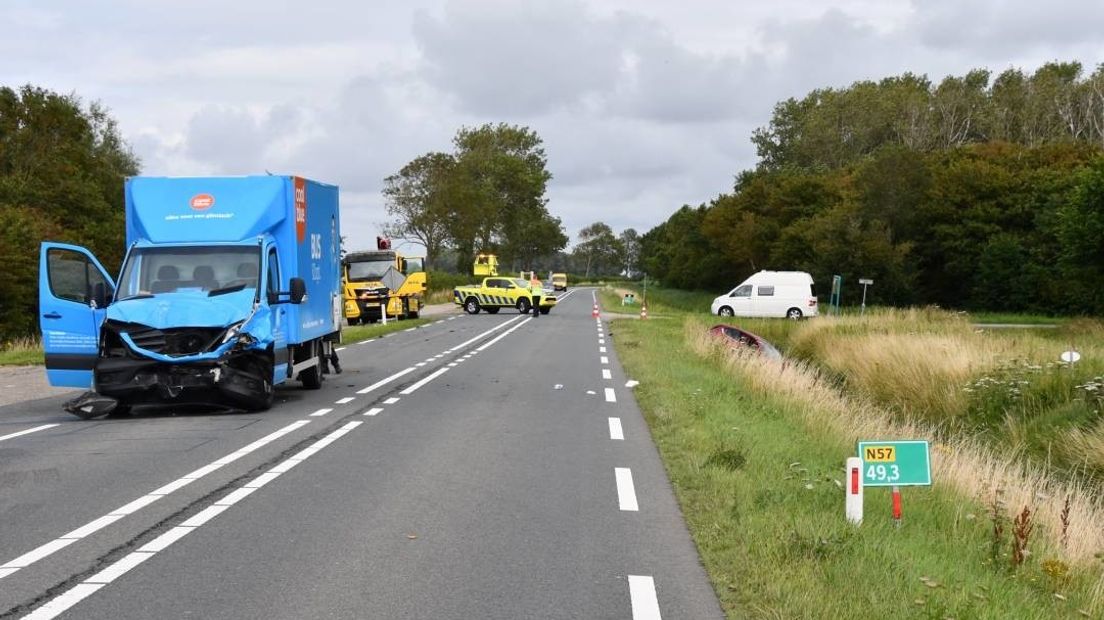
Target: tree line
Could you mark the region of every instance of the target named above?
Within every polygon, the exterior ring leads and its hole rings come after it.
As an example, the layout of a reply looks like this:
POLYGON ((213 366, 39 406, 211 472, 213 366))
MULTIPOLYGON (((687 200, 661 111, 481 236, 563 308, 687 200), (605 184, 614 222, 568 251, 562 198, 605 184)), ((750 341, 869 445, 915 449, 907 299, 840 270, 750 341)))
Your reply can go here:
POLYGON ((452 257, 456 271, 469 272, 475 255, 481 252, 495 253, 511 269, 538 269, 565 246, 568 240, 560 220, 549 213, 545 193, 551 177, 541 138, 529 128, 505 124, 487 124, 476 128, 462 127, 453 138, 453 152, 432 152, 419 156, 385 179, 383 193, 388 213, 392 218, 384 231, 391 236, 417 241, 426 248, 426 266, 441 268, 440 258, 447 253, 452 257))
POLYGON ((63 95, 28 85, 21 88, 0 87, 0 265, 4 265, 0 279, 0 341, 37 332, 38 270, 39 243, 45 239, 80 244, 95 252, 109 270, 119 266, 124 248, 124 178, 137 174, 140 164, 121 137, 115 122, 100 103, 84 104, 76 95, 63 95))
POLYGON ((732 191, 697 207, 686 205, 641 237, 641 265, 647 273, 674 287, 723 291, 759 269, 809 271, 824 293, 836 273, 854 287, 860 277, 876 280, 869 294, 876 304, 934 304, 956 308, 1098 315, 1104 292, 1099 285, 1104 265, 1104 68, 1083 79, 1079 63, 1050 63, 1029 76, 1018 70, 1007 70, 990 83, 988 71, 978 70, 934 84, 910 73, 876 82, 859 82, 844 90, 818 89, 802 99, 780 102, 768 126, 753 133, 760 158, 757 168, 738 174, 732 191))

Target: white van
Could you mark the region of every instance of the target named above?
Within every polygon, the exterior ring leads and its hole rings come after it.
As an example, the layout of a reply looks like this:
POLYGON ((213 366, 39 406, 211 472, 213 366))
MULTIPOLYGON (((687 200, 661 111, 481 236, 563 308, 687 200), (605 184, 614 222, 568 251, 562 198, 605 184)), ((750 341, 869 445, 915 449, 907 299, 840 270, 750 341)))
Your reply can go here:
POLYGON ((751 276, 730 292, 715 299, 711 306, 711 313, 722 316, 759 317, 782 317, 794 319, 817 316, 817 303, 811 275, 805 272, 789 271, 769 271, 763 270, 751 276))

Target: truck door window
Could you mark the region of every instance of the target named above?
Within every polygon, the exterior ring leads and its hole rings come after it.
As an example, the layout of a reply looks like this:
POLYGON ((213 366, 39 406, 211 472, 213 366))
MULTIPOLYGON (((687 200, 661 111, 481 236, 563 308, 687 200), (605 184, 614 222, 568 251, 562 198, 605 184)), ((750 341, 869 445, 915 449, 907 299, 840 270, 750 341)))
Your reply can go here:
POLYGON ((275 248, 269 249, 267 267, 267 279, 266 292, 270 299, 275 298, 279 291, 280 282, 279 277, 279 270, 277 254, 275 248))
POLYGON ((84 254, 66 249, 55 248, 49 250, 47 258, 49 284, 51 292, 55 297, 81 303, 88 303, 95 285, 100 284, 108 286, 100 273, 84 254))

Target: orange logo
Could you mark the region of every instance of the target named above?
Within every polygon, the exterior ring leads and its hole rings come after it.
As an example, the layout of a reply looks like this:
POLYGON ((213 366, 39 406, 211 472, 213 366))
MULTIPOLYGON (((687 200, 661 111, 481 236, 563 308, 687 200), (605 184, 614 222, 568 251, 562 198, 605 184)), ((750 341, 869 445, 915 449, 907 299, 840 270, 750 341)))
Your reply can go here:
POLYGON ((198 194, 192 197, 190 201, 190 206, 193 210, 202 211, 206 210, 212 207, 215 201, 214 197, 210 194, 204 194, 198 194))
POLYGON ((306 188, 305 179, 298 177, 294 177, 294 211, 297 236, 297 240, 300 244, 305 240, 306 234, 306 215, 307 211, 306 188))

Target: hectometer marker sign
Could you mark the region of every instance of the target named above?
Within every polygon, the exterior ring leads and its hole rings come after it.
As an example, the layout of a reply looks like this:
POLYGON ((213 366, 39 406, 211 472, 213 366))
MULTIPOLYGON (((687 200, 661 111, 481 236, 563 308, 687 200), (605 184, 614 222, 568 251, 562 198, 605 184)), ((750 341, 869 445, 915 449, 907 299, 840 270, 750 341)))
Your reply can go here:
POLYGON ((931 476, 929 452, 929 443, 925 440, 906 440, 904 441, 859 441, 858 446, 858 456, 862 460, 863 486, 931 486, 931 476))

